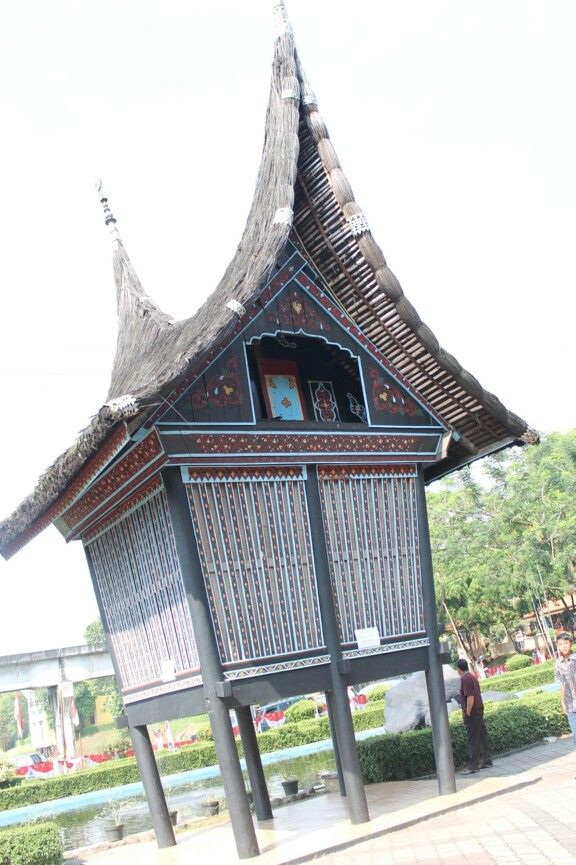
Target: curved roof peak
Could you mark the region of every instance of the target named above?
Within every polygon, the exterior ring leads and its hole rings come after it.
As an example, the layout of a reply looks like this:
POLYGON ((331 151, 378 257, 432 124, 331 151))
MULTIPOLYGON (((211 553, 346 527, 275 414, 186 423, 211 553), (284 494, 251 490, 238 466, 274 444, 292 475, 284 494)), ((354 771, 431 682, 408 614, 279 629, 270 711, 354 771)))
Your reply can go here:
POLYGON ((116 352, 113 365, 112 380, 108 398, 123 396, 130 393, 131 370, 142 363, 147 345, 157 340, 160 333, 168 329, 172 322, 172 318, 163 312, 145 292, 122 242, 115 217, 112 212, 108 198, 103 189, 103 182, 99 179, 95 184, 104 213, 105 223, 110 230, 114 245, 113 262, 117 298, 118 330, 116 352))
POLYGON ((291 23, 285 6, 284 0, 273 0, 274 17, 275 21, 277 36, 287 33, 291 35, 293 34, 291 23))

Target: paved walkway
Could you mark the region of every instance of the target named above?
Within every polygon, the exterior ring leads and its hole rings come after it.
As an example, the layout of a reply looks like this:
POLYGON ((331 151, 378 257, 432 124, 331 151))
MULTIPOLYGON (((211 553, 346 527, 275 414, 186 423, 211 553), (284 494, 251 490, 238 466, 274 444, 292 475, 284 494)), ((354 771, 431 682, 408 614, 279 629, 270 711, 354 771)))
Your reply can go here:
MULTIPOLYGON (((321 865, 471 865, 566 865, 576 863, 576 751, 569 737, 495 760, 494 768, 466 778, 458 776, 458 793, 438 798, 435 780, 397 782, 367 786, 371 822, 353 827, 346 816, 345 803, 338 794, 323 795, 277 809, 274 820, 257 825, 261 857, 243 861, 252 865, 285 865, 316 860, 321 865)), ((68 865, 183 865, 216 861, 220 865, 237 862, 231 827, 228 822, 198 831, 177 833, 178 846, 159 851, 149 837, 139 836, 118 845, 67 854, 68 865)))

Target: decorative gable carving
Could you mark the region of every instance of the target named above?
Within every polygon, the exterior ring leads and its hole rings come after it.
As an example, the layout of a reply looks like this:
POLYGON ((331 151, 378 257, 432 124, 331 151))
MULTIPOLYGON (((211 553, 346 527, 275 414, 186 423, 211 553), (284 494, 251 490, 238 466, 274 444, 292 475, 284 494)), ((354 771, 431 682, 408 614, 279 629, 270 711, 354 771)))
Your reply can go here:
POLYGON ((332 424, 366 424, 372 427, 445 427, 444 423, 371 343, 357 326, 319 286, 299 253, 294 253, 245 315, 246 326, 180 397, 174 408, 161 417, 161 424, 254 424, 267 419, 332 424), (277 406, 268 388, 274 384, 266 370, 274 368, 280 382, 296 375, 302 407, 297 413, 277 406), (326 354, 325 346, 333 347, 334 357, 330 359, 330 371, 322 367, 322 353, 326 354), (339 370, 334 355, 341 351, 341 366, 347 370, 347 375, 339 370), (312 343, 315 339, 320 341, 316 358, 312 343))

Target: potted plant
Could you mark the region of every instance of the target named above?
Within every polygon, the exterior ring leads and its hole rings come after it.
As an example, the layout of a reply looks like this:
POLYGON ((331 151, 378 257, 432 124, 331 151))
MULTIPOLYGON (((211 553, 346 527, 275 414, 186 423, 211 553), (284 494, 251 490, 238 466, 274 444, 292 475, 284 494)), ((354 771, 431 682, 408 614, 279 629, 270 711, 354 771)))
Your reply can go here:
POLYGON ((138 803, 136 799, 109 799, 100 813, 106 822, 105 828, 105 832, 107 840, 112 841, 122 840, 124 833, 124 825, 122 821, 123 813, 138 803))
POLYGON ((213 798, 207 798, 201 802, 201 807, 206 816, 213 816, 219 813, 220 805, 220 800, 213 798))
POLYGON ((284 795, 287 797, 291 795, 294 795, 298 792, 299 782, 298 778, 294 778, 293 776, 284 776, 282 782, 281 781, 284 792, 284 795))

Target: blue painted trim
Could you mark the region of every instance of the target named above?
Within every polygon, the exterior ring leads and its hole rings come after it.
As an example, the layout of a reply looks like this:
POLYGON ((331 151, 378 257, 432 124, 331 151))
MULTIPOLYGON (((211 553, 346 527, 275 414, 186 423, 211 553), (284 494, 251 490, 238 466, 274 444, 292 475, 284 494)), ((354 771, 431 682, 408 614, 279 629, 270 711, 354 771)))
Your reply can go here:
MULTIPOLYGON (((307 477, 307 465, 298 466, 302 471, 301 477, 283 477, 281 467, 279 469, 277 473, 278 477, 274 478, 267 478, 257 477, 253 478, 241 477, 227 477, 223 479, 227 484, 242 483, 250 484, 260 482, 264 480, 272 482, 286 480, 296 483, 305 481, 307 477)), ((181 465, 181 471, 182 481, 186 484, 211 484, 219 481, 222 479, 210 476, 204 479, 191 479, 187 474, 188 468, 198 468, 198 466, 181 465)), ((260 466, 247 464, 243 466, 247 471, 252 471, 257 472, 261 470, 260 466)), ((234 467, 227 464, 220 469, 225 472, 227 468, 234 471, 234 467)), ((292 465, 288 467, 294 469, 296 466, 292 465)))
MULTIPOLYGON (((315 462, 315 457, 335 456, 335 451, 320 452, 316 451, 312 452, 304 451, 305 452, 292 451, 288 454, 279 454, 276 452, 263 452, 259 451, 257 457, 278 458, 280 465, 286 464, 287 457, 294 458, 296 457, 304 461, 315 462)), ((376 454, 384 463, 389 457, 413 458, 425 456, 434 457, 437 451, 419 451, 415 452, 407 451, 402 452, 379 452, 376 454)), ((172 455, 172 458, 177 459, 194 457, 200 459, 204 456, 205 461, 227 457, 236 457, 241 458, 241 454, 223 452, 221 453, 211 453, 207 455, 184 453, 181 454, 177 453, 172 455)), ((338 452, 337 456, 348 457, 358 457, 375 456, 364 451, 359 452, 353 451, 346 451, 344 452, 338 452)), ((253 464, 240 463, 237 465, 244 465, 248 468, 253 464)), ((256 455, 244 454, 245 458, 256 455)))
POLYGON ((135 431, 131 436, 131 440, 135 443, 140 443, 148 434, 151 431, 145 427, 141 427, 135 431))
MULTIPOLYGON (((351 435, 364 436, 368 438, 374 438, 378 435, 383 434, 396 437, 415 434, 417 430, 421 430, 419 434, 425 437, 440 437, 443 429, 426 426, 415 428, 384 427, 373 433, 362 430, 332 430, 323 428, 319 430, 314 429, 298 430, 291 428, 284 430, 280 428, 270 429, 259 428, 258 430, 238 431, 243 435, 254 435, 271 436, 275 435, 308 436, 347 436, 351 435)), ((213 429, 195 431, 200 435, 229 435, 229 431, 225 431, 213 429)), ((184 435, 179 430, 166 430, 162 435, 184 435)))

